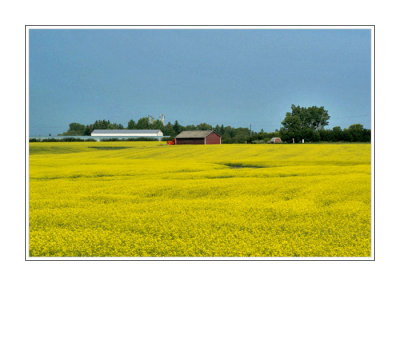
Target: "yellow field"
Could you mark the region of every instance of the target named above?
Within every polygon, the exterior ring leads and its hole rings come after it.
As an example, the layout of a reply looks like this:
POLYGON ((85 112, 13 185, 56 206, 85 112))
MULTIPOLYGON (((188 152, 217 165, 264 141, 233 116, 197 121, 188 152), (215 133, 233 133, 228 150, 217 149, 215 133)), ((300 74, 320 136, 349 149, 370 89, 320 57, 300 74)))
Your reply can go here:
POLYGON ((210 256, 327 257, 331 256, 354 257, 371 256, 371 173, 369 144, 265 145, 166 146, 165 142, 56 142, 52 143, 30 143, 29 180, 29 251, 31 256, 210 256))

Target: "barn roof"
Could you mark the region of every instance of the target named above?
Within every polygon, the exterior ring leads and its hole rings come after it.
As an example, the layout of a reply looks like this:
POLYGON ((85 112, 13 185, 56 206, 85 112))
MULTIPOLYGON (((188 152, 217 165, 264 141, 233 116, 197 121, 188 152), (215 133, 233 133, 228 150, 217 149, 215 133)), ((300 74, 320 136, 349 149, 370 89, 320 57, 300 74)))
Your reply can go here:
POLYGON ((93 133, 98 133, 105 134, 110 133, 114 134, 118 133, 125 134, 145 134, 143 133, 150 134, 156 134, 161 131, 159 130, 138 130, 120 129, 122 130, 114 129, 97 129, 93 130, 93 133))
POLYGON ((211 133, 215 132, 211 130, 196 130, 194 131, 183 131, 176 136, 176 138, 204 138, 211 134, 211 133))

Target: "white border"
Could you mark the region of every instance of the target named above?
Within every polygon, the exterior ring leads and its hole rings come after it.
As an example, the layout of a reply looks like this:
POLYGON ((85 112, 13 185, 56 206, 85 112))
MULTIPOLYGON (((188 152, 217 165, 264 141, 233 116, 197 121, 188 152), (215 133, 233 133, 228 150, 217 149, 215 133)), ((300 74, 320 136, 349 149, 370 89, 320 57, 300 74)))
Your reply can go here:
POLYGON ((26 217, 25 228, 25 260, 28 261, 375 261, 375 164, 375 142, 374 138, 375 130, 375 34, 375 25, 358 25, 354 26, 336 25, 307 26, 277 25, 264 26, 254 25, 242 26, 238 25, 230 26, 223 25, 207 26, 165 26, 161 25, 145 26, 138 25, 108 26, 95 26, 75 25, 71 26, 65 25, 61 26, 31 25, 26 25, 25 35, 26 43, 25 47, 26 51, 25 62, 26 91, 25 102, 26 120, 25 124, 26 134, 25 154, 26 168, 25 180, 26 184, 25 193, 25 213, 26 217), (144 29, 242 29, 329 29, 367 29, 371 30, 371 256, 369 257, 30 257, 29 254, 29 31, 33 29, 144 29))

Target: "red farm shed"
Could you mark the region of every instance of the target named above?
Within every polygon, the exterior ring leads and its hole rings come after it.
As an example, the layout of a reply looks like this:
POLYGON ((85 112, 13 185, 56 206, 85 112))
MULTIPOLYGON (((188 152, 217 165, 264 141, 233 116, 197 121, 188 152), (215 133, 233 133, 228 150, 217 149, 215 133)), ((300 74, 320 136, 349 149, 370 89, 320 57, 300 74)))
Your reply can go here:
POLYGON ((175 143, 176 145, 187 144, 221 144, 221 139, 220 135, 219 135, 213 131, 209 130, 197 130, 195 131, 184 131, 177 135, 175 139, 175 143))
POLYGON ((282 141, 280 137, 274 137, 270 139, 269 143, 275 144, 280 143, 282 143, 282 141))

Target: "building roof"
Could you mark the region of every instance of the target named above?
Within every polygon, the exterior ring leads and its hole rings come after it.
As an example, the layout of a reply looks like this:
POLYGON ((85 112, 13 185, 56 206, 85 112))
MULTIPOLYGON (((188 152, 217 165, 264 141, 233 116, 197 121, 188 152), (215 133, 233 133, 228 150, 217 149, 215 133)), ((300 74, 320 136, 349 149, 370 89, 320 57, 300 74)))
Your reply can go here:
POLYGON ((215 133, 214 131, 210 130, 197 130, 193 131, 183 131, 176 136, 176 138, 204 138, 211 134, 211 133, 215 133))
POLYGON ((91 133, 108 134, 106 133, 119 134, 117 133, 126 134, 156 134, 160 132, 162 130, 134 130, 124 129, 120 130, 114 129, 96 129, 91 133))

